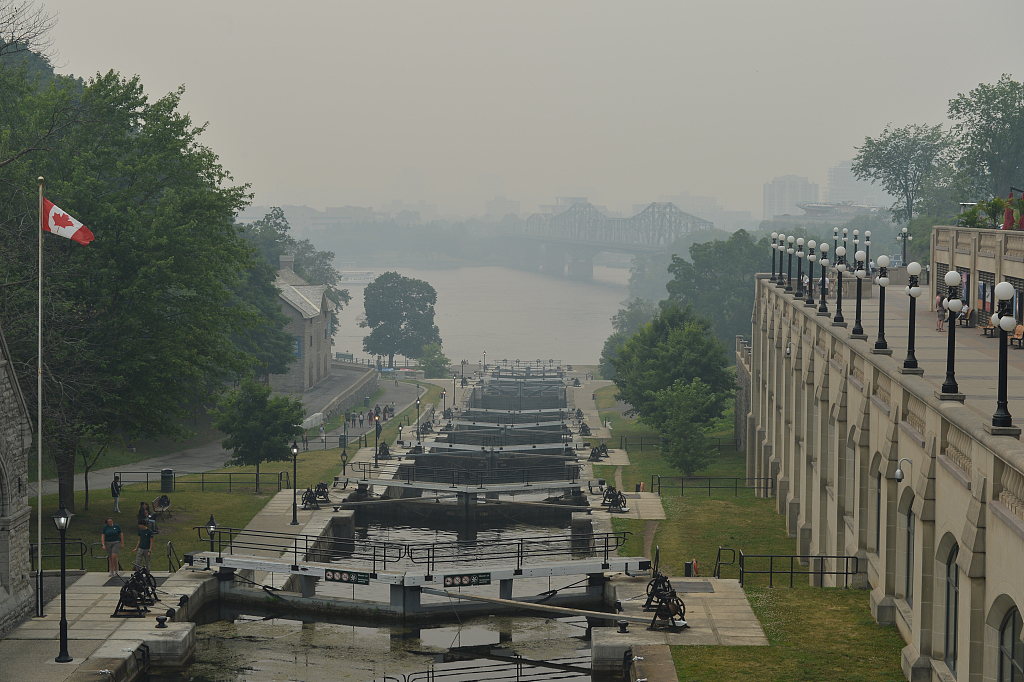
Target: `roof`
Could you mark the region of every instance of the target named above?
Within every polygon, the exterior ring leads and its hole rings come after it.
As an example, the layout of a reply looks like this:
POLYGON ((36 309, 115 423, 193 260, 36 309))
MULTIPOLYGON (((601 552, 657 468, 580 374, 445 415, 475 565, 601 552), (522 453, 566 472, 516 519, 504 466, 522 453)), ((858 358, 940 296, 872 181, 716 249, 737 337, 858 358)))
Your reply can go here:
POLYGON ((310 285, 291 270, 283 269, 278 271, 278 276, 274 283, 280 290, 280 297, 305 318, 313 318, 323 313, 322 305, 324 301, 324 296, 329 288, 327 285, 310 285))

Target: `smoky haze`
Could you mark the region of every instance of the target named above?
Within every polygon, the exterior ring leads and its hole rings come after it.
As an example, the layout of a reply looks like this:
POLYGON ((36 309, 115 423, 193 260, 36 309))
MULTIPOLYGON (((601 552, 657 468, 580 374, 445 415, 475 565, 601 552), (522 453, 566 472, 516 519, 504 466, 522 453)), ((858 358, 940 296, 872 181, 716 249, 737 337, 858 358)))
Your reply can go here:
POLYGON ((186 85, 183 109, 210 128, 203 138, 239 182, 251 183, 257 205, 376 206, 393 200, 433 202, 442 215, 480 215, 485 201, 499 194, 520 201, 526 213, 561 196, 582 196, 628 215, 634 205, 681 192, 716 196, 725 207, 761 216, 762 184, 781 174, 805 175, 825 188, 827 167, 850 157, 866 135, 876 136, 887 123, 943 123, 948 99, 983 82, 994 83, 1003 72, 1024 76, 1024 51, 1012 18, 1022 16, 1017 0, 862 2, 807 0, 752 2, 374 2, 231 0, 161 3, 61 0, 45 4, 60 20, 55 31, 58 72, 87 76, 110 69, 139 76, 152 97, 186 85))

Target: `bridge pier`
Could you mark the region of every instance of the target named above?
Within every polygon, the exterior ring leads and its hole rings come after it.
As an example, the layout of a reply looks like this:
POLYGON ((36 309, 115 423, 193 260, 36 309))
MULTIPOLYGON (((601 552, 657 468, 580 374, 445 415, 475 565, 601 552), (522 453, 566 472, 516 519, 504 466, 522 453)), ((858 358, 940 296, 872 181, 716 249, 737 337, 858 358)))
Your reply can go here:
POLYGON ((554 244, 545 244, 541 270, 545 274, 556 276, 564 276, 565 270, 566 251, 564 247, 554 244))
POLYGON ((592 280, 594 271, 593 258, 593 254, 588 254, 584 255, 573 255, 568 265, 568 274, 569 278, 577 280, 592 280))

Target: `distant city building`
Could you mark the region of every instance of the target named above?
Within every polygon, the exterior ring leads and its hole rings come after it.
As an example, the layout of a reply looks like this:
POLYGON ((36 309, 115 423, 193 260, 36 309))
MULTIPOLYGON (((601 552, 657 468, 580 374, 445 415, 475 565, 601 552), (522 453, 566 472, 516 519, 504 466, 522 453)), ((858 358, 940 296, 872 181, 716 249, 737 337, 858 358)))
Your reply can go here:
POLYGON ((810 182, 808 178, 794 175, 787 175, 774 178, 769 182, 764 184, 763 195, 763 216, 767 221, 782 215, 795 215, 802 212, 798 210, 797 204, 806 203, 817 203, 819 199, 819 187, 817 183, 810 182))
POLYGON ((499 221, 509 214, 518 216, 520 212, 520 201, 512 200, 507 199, 503 196, 500 196, 485 202, 485 215, 499 221))
POLYGON ((828 184, 824 202, 833 203, 849 203, 868 206, 886 206, 891 205, 892 201, 891 197, 883 191, 880 185, 857 179, 853 173, 851 160, 843 160, 828 169, 828 184))
POLYGON ((405 202, 397 199, 380 207, 380 212, 388 214, 390 218, 406 223, 415 222, 431 222, 437 219, 437 206, 434 204, 427 204, 423 199, 416 203, 405 202))

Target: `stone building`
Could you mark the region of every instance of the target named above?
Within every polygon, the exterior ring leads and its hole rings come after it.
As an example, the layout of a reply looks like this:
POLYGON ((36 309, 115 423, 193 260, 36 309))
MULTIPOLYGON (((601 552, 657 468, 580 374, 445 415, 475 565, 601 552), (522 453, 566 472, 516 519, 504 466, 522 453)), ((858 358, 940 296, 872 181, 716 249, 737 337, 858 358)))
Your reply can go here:
MULTIPOLYGON (((784 515, 795 554, 805 555, 811 568, 825 568, 824 584, 841 586, 846 577, 826 573, 843 570, 845 556, 858 559, 853 585, 867 589, 871 612, 878 623, 895 625, 906 642, 900 661, 907 680, 1020 680, 1024 674, 1024 644, 1021 615, 1024 604, 1024 449, 1019 428, 993 429, 977 405, 995 382, 995 360, 966 353, 961 386, 968 397, 935 391, 942 378, 945 339, 936 339, 926 375, 903 369, 900 351, 896 358, 861 338, 852 338, 848 328, 780 289, 764 275, 758 275, 750 341, 737 340, 737 369, 742 390, 737 393, 737 414, 747 415, 737 434, 745 445, 748 476, 773 478, 778 512, 784 515)), ((934 228, 932 243, 932 265, 970 258, 976 270, 999 278, 1024 278, 1024 234, 934 228)), ((931 300, 943 276, 933 271, 931 300)), ((932 307, 927 288, 918 305, 932 307)))
POLYGON ((34 592, 29 555, 30 533, 30 510, 27 491, 28 458, 32 443, 32 436, 27 408, 14 372, 6 342, 0 329, 0 639, 33 610, 34 592))
POLYGON ((301 393, 323 382, 330 374, 332 341, 331 336, 331 303, 326 294, 329 288, 325 285, 310 285, 294 272, 294 256, 283 254, 280 258, 280 268, 275 284, 280 290, 283 311, 290 321, 285 330, 294 338, 296 361, 290 364, 288 373, 270 376, 271 387, 276 391, 291 393, 301 393))

